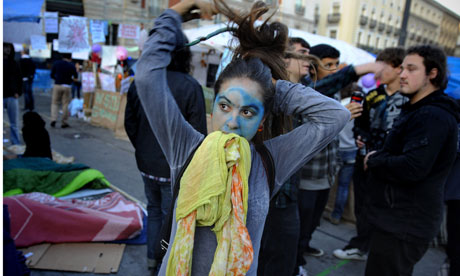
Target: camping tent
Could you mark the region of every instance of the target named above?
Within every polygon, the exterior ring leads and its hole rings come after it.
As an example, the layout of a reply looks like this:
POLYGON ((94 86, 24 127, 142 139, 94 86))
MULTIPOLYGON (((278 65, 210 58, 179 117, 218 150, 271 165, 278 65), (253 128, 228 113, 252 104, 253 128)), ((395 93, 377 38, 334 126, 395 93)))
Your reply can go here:
MULTIPOLYGON (((341 54, 340 61, 349 64, 360 64, 374 61, 375 59, 371 54, 348 43, 338 40, 310 33, 296 29, 289 29, 289 37, 300 37, 304 39, 312 46, 323 43, 328 44, 338 49, 341 54)), ((200 42, 199 46, 210 48, 220 52, 224 52, 225 48, 231 47, 232 48, 236 46, 238 42, 229 32, 225 32, 209 39, 205 41, 200 42)), ((221 24, 205 25, 200 27, 184 30, 185 33, 189 40, 192 41, 198 38, 207 36, 209 34, 221 28, 225 28, 226 24, 220 23, 221 24)))

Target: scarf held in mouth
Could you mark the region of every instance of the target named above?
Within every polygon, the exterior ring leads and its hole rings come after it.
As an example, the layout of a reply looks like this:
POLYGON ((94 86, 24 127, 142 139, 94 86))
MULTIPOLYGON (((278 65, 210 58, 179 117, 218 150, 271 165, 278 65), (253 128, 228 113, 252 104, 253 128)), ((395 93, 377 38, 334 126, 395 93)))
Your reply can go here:
POLYGON ((248 204, 248 179, 250 171, 251 159, 249 144, 247 140, 235 134, 223 134, 219 130, 208 135, 195 153, 180 182, 180 189, 177 201, 176 213, 177 229, 167 265, 166 275, 191 275, 191 269, 195 230, 196 226, 213 226, 212 230, 215 234, 217 239, 217 246, 209 275, 221 276, 226 275, 245 275, 251 265, 253 258, 253 246, 246 225, 246 219, 248 204))

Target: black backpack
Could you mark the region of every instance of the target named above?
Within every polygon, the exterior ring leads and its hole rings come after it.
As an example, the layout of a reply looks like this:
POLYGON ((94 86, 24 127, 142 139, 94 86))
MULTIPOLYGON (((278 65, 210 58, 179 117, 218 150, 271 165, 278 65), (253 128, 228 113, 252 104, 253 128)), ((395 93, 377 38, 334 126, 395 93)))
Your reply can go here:
MULTIPOLYGON (((196 150, 201 144, 200 142, 192 152, 185 163, 178 175, 175 181, 173 189, 173 193, 169 210, 164 220, 162 227, 160 231, 160 240, 156 247, 155 254, 155 258, 160 264, 162 260, 168 249, 170 236, 172 228, 173 217, 175 201, 176 201, 179 192, 180 186, 180 180, 182 176, 192 159, 196 150)), ((267 174, 267 178, 271 195, 273 191, 275 178, 275 171, 274 162, 272 157, 270 153, 263 143, 255 146, 256 150, 261 156, 264 167, 267 174)))

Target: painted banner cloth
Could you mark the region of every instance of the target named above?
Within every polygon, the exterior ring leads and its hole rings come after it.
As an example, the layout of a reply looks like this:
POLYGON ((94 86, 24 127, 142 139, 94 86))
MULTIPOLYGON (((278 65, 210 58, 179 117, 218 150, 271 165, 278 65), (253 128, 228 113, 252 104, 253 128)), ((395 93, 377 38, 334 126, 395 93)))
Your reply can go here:
POLYGON ((125 239, 130 239, 141 233, 143 227, 142 218, 142 209, 135 203, 127 200, 117 192, 113 192, 97 200, 64 200, 42 193, 32 193, 3 198, 5 204, 9 206, 11 222, 11 235, 17 247, 25 247, 42 243, 85 242, 92 242, 111 241, 125 239))

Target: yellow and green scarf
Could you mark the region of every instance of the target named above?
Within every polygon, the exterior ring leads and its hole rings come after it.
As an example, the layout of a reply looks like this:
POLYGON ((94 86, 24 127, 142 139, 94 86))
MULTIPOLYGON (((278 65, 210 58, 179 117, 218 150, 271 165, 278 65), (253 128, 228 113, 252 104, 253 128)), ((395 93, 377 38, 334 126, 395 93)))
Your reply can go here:
POLYGON ((168 260, 166 275, 191 275, 191 269, 195 230, 195 226, 215 226, 211 229, 216 235, 218 243, 209 275, 217 276, 230 275, 245 275, 251 265, 253 258, 253 246, 246 225, 246 219, 248 204, 248 179, 250 171, 251 159, 249 144, 247 140, 235 134, 227 134, 217 131, 208 135, 196 152, 185 172, 180 182, 180 189, 177 202, 176 212, 177 230, 168 260))

